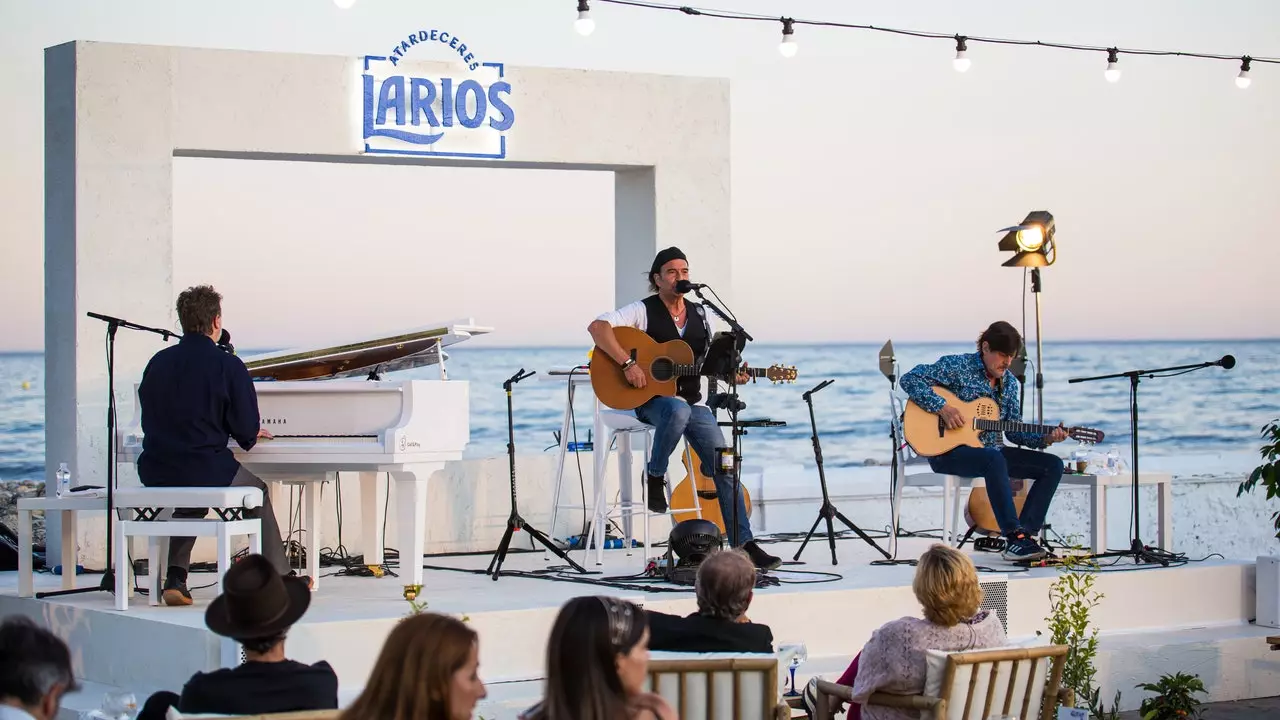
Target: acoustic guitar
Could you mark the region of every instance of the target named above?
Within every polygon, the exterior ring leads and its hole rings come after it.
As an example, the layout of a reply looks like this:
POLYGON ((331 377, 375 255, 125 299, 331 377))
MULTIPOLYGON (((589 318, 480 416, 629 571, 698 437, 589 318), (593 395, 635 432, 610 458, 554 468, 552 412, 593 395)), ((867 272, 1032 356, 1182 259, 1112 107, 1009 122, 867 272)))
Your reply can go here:
MULTIPOLYGON (((682 454, 684 465, 687 471, 686 477, 673 489, 670 504, 672 508, 688 508, 699 507, 702 518, 714 522, 724 534, 728 532, 720 507, 714 480, 702 472, 700 459, 695 451, 690 447, 687 453, 682 454)), ((691 510, 685 512, 673 512, 673 519, 676 523, 699 518, 698 512, 691 510)), ((752 508, 750 495, 745 486, 740 482, 740 490, 748 517, 750 517, 752 508)))
MULTIPOLYGON (((947 430, 940 415, 926 411, 913 401, 908 402, 904 413, 903 431, 906 441, 918 455, 925 457, 939 456, 961 445, 982 448, 980 433, 989 431, 1025 433, 1044 436, 1056 430, 1057 426, 1000 420, 1000 407, 993 398, 982 397, 970 402, 961 401, 946 388, 936 386, 932 389, 951 406, 959 410, 965 422, 961 427, 947 430)), ((1065 429, 1069 437, 1081 442, 1096 444, 1103 440, 1104 434, 1101 430, 1085 427, 1070 427, 1065 429)))
MULTIPOLYGON (((965 519, 969 527, 976 532, 990 536, 1001 536, 999 524, 985 487, 975 487, 971 491, 965 510, 965 519)), ((1026 481, 1020 480, 1012 480, 1015 490, 1013 494, 1013 501, 1015 509, 1015 515, 1020 516, 1029 492, 1026 481)))
MULTIPOLYGON (((635 388, 628 381, 622 368, 608 353, 597 347, 591 353, 589 372, 593 391, 602 404, 617 410, 631 410, 658 396, 674 397, 676 393, 678 377, 701 376, 701 368, 695 364, 692 348, 680 339, 660 344, 638 329, 623 326, 614 328, 615 338, 645 375, 646 385, 642 388, 635 388)), ((795 368, 774 365, 768 368, 750 368, 745 371, 753 378, 764 377, 775 383, 795 381, 797 374, 795 368)))

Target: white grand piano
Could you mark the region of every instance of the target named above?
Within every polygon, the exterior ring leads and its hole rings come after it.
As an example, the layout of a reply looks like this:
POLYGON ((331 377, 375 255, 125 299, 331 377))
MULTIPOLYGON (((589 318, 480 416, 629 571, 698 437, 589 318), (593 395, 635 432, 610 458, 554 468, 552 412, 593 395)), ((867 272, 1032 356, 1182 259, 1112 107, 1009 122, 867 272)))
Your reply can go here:
MULTIPOLYGON (((357 472, 361 490, 362 553, 368 566, 383 563, 383 528, 387 502, 386 487, 377 474, 387 472, 395 483, 395 508, 401 576, 407 584, 422 584, 427 480, 448 461, 459 460, 469 439, 469 383, 447 379, 445 347, 493 330, 465 320, 310 350, 292 350, 242 358, 255 381, 262 427, 274 435, 245 452, 232 440, 229 445, 240 463, 265 481, 301 484, 303 492, 303 542, 314 589, 319 587, 319 570, 322 481, 336 481, 336 472, 357 472), (438 364, 441 379, 388 381, 379 379, 381 372, 410 369, 438 364)), ((134 464, 142 449, 143 433, 135 383, 135 414, 132 422, 117 432, 117 462, 134 464)))

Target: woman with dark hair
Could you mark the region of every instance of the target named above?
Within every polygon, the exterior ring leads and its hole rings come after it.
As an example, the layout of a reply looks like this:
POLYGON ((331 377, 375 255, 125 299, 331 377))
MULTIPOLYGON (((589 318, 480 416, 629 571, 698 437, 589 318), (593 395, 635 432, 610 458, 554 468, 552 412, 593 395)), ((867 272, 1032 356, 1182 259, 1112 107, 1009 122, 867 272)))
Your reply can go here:
POLYGON ((522 720, 676 720, 676 714, 661 696, 643 691, 649 658, 648 644, 649 630, 643 609, 629 602, 605 596, 589 596, 572 599, 563 606, 552 628, 548 645, 544 700, 521 716, 522 720))
POLYGON ((362 693, 340 716, 341 720, 470 720, 477 702, 488 694, 478 675, 478 634, 463 622, 452 617, 431 613, 421 613, 402 620, 388 636, 362 693))

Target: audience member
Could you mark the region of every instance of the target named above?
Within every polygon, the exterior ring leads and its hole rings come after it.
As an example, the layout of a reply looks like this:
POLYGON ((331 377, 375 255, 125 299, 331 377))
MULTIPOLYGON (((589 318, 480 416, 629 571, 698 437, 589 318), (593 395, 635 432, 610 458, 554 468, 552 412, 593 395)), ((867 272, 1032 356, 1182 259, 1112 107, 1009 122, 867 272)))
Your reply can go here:
POLYGON ((773 653, 773 636, 769 626, 750 622, 745 614, 753 598, 753 591, 757 577, 755 565, 742 551, 735 549, 711 553, 699 566, 695 581, 698 611, 685 617, 655 612, 647 612, 651 649, 692 652, 740 652, 773 653))
POLYGON ((676 714, 662 697, 643 691, 649 657, 648 645, 649 631, 644 610, 634 604, 610 597, 589 596, 574 598, 563 606, 552 628, 548 645, 544 700, 520 716, 524 720, 676 720, 676 714))
MULTIPOLYGON (((247 715, 337 708, 338 681, 334 670, 325 660, 309 665, 287 659, 284 646, 287 632, 307 611, 312 596, 308 584, 303 578, 280 575, 270 561, 261 554, 250 554, 234 564, 223 577, 223 592, 210 603, 205 614, 206 626, 216 634, 233 639, 244 648, 245 662, 234 668, 194 674, 184 686, 176 704, 181 713, 247 715)), ((144 705, 138 720, 160 719, 173 701, 173 693, 160 692, 151 696, 144 705)))
POLYGON ((387 638, 363 692, 341 715, 341 720, 470 720, 477 702, 488 695, 478 673, 478 634, 462 621, 445 615, 421 613, 402 620, 387 638))
POLYGON ((6 618, 0 626, 0 720, 54 720, 58 715, 62 698, 65 694, 79 689, 73 674, 69 649, 64 642, 47 629, 38 626, 27 617, 15 615, 6 618))
MULTIPOLYGON (((960 651, 997 647, 1005 643, 1005 633, 996 613, 978 610, 983 597, 975 566, 967 555, 945 545, 935 544, 919 558, 912 590, 923 608, 924 618, 906 617, 891 621, 878 629, 837 682, 853 688, 854 703, 849 709, 848 720, 918 720, 919 711, 864 704, 872 693, 919 694, 924 690, 926 671, 925 650, 960 651)), ((811 716, 816 712, 816 678, 805 689, 804 700, 811 716)))

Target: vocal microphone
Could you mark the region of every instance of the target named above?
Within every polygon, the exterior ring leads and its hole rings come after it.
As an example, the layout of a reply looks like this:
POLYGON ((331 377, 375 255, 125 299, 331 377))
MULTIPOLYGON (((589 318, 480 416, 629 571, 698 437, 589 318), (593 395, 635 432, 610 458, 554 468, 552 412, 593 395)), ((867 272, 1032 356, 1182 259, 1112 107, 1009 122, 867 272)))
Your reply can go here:
POLYGON ((675 289, 677 293, 686 294, 692 290, 705 288, 709 286, 701 283, 693 283, 687 280, 681 280, 676 283, 675 289))
POLYGON ((221 349, 235 356, 235 349, 231 342, 230 332, 223 328, 219 339, 216 344, 221 349))
POLYGON ((1213 364, 1222 366, 1226 371, 1234 367, 1236 363, 1235 358, 1231 355, 1226 355, 1222 358, 1213 364))

